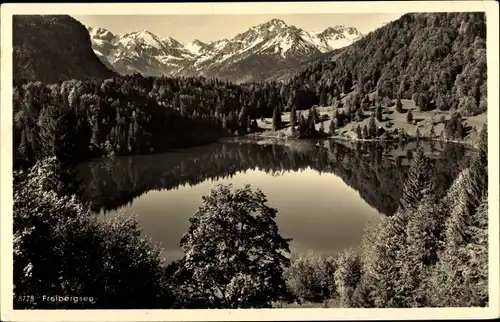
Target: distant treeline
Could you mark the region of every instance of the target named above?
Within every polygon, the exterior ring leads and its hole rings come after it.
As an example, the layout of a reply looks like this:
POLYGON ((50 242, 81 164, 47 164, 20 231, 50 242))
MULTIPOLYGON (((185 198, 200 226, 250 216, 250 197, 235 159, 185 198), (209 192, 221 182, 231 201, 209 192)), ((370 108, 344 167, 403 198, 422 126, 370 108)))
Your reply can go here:
POLYGON ((296 88, 285 92, 288 85, 280 83, 267 83, 239 86, 216 79, 194 78, 157 78, 132 75, 103 80, 69 81, 49 85, 38 82, 14 83, 13 109, 14 121, 14 162, 16 167, 33 164, 35 160, 50 156, 78 161, 95 156, 146 153, 162 151, 174 147, 184 147, 195 144, 209 142, 228 133, 246 133, 255 128, 255 118, 272 116, 274 111, 284 110, 285 106, 310 107, 314 102, 315 96, 296 88))

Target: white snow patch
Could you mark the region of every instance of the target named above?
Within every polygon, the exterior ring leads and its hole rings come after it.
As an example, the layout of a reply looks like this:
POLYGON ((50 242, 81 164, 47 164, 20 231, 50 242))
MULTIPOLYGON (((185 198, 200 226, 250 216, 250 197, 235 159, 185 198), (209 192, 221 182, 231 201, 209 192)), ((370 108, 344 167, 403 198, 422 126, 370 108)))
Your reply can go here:
POLYGON ((214 47, 215 51, 217 51, 223 49, 229 41, 225 39, 218 41, 215 43, 214 42, 214 47))
POLYGON ((187 49, 185 50, 187 50, 197 56, 198 56, 202 53, 201 52, 202 47, 200 45, 193 43, 195 42, 191 42, 183 46, 187 49))
POLYGON ((264 39, 263 38, 259 36, 260 37, 256 37, 250 44, 245 47, 244 47, 237 52, 237 54, 241 54, 251 49, 259 44, 263 42, 264 39))
POLYGON ((226 60, 232 56, 234 55, 231 53, 227 53, 225 54, 224 54, 218 62, 222 62, 226 60))
POLYGON ((106 41, 103 40, 98 38, 94 38, 93 40, 92 38, 92 43, 98 46, 102 46, 105 45, 106 41))
POLYGON ((119 41, 126 49, 138 42, 156 48, 160 49, 163 47, 161 42, 158 37, 152 34, 146 30, 142 30, 124 35, 119 41))

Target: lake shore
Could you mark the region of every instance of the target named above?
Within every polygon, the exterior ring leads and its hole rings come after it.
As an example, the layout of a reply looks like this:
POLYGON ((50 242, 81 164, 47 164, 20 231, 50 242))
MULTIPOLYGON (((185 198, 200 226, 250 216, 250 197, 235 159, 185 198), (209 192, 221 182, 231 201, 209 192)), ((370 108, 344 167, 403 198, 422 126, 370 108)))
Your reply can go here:
POLYGON ((352 142, 392 142, 390 143, 399 142, 424 141, 433 141, 438 142, 460 144, 470 146, 474 146, 476 142, 476 139, 456 140, 452 140, 441 138, 432 138, 424 137, 419 139, 412 137, 404 141, 393 138, 389 139, 378 138, 372 139, 359 139, 355 137, 350 137, 338 135, 328 135, 324 137, 317 137, 295 138, 290 135, 289 136, 283 135, 283 132, 278 131, 274 131, 274 133, 270 131, 266 131, 262 132, 254 132, 241 136, 241 138, 246 138, 258 140, 261 139, 272 139, 292 141, 296 141, 312 139, 322 139, 320 138, 328 139, 352 142))
MULTIPOLYGON (((462 117, 462 126, 467 129, 465 137, 461 140, 443 138, 444 123, 451 118, 451 112, 435 110, 429 111, 420 111, 413 100, 402 99, 402 111, 412 111, 414 122, 408 123, 407 119, 407 112, 402 113, 397 111, 395 102, 383 109, 381 121, 376 120, 376 127, 383 129, 387 134, 391 133, 396 129, 405 133, 408 141, 415 141, 420 134, 420 140, 461 144, 474 147, 479 138, 479 133, 483 125, 487 123, 487 112, 472 116, 462 117), (433 136, 431 129, 435 132, 433 136)), ((397 142, 401 141, 398 137, 367 139, 357 139, 356 130, 357 126, 363 127, 368 126, 370 114, 376 110, 372 105, 369 110, 362 112, 363 120, 350 122, 339 127, 335 128, 335 135, 326 134, 324 138, 355 142, 397 142)), ((257 119, 257 125, 261 131, 249 133, 243 136, 261 139, 273 139, 298 140, 293 137, 290 122, 290 112, 283 112, 281 116, 283 126, 277 130, 273 130, 271 118, 257 119)), ((347 113, 345 107, 339 108, 332 106, 315 107, 321 121, 315 124, 317 132, 323 127, 324 132, 328 132, 332 121, 331 117, 335 109, 347 113)), ((310 110, 296 111, 307 119, 310 110)), ((343 105, 352 93, 349 93, 342 98, 343 105)))

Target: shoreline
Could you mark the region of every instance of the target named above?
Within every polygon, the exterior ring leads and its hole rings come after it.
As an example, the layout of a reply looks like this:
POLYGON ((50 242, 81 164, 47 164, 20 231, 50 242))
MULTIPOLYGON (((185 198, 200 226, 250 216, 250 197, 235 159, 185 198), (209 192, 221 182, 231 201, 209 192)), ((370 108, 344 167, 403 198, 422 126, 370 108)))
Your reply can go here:
POLYGON ((381 143, 385 142, 392 143, 397 143, 402 142, 407 143, 417 141, 429 142, 430 141, 464 145, 473 148, 476 144, 470 140, 448 140, 436 138, 431 139, 426 137, 424 137, 419 140, 413 137, 404 141, 395 139, 360 139, 337 135, 332 136, 330 135, 310 137, 296 138, 289 136, 269 133, 269 131, 265 131, 263 132, 253 132, 238 136, 239 135, 227 135, 221 136, 215 139, 179 147, 175 147, 165 150, 146 153, 115 155, 104 155, 92 157, 81 162, 79 164, 102 158, 113 158, 125 156, 129 156, 149 154, 159 154, 194 148, 227 141, 238 141, 242 142, 248 140, 256 141, 263 140, 276 140, 292 142, 299 142, 309 140, 330 140, 347 142, 352 143, 381 143))
MULTIPOLYGON (((274 139, 283 140, 298 141, 308 139, 321 139, 338 140, 350 142, 354 143, 357 142, 389 142, 393 143, 418 141, 431 141, 447 143, 459 144, 474 147, 475 143, 471 140, 450 140, 439 138, 433 138, 423 137, 419 139, 412 137, 406 140, 390 139, 360 139, 337 135, 328 135, 324 137, 294 138, 290 136, 282 135, 277 134, 275 135, 269 133, 265 134, 259 134, 263 132, 254 132, 239 136, 240 138, 263 139, 274 139)), ((235 138, 239 138, 236 135, 235 138)))

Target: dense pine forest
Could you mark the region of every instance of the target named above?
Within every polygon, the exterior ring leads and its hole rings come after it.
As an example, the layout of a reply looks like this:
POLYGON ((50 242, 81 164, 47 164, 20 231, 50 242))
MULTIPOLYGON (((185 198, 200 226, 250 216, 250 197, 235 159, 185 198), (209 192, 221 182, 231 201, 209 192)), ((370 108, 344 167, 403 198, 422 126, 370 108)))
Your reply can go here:
MULTIPOLYGON (((115 156, 156 153, 210 143, 224 136, 238 136, 261 131, 257 122, 270 117, 275 132, 286 124, 281 115, 286 112, 297 137, 313 137, 364 118, 368 111, 370 127, 356 127, 357 136, 372 139, 379 136, 376 124, 390 104, 403 114, 402 100, 413 100, 419 112, 438 110, 450 117, 442 121, 446 139, 461 139, 466 135, 460 118, 487 112, 485 15, 481 13, 434 13, 430 14, 409 14, 371 33, 350 46, 314 61, 289 80, 235 84, 217 78, 120 76, 72 79, 56 82, 33 71, 14 78, 13 94, 14 226, 14 308, 156 309, 161 308, 267 308, 309 301, 343 307, 483 307, 488 305, 488 153, 486 123, 478 134, 479 139, 464 163, 458 161, 466 150, 442 151, 448 157, 432 161, 422 148, 405 158, 408 164, 401 166, 402 158, 382 161, 382 150, 374 146, 348 149, 341 145, 324 146, 308 156, 279 147, 236 147, 232 152, 218 151, 185 161, 196 166, 194 172, 185 171, 185 164, 172 162, 169 170, 143 169, 130 162, 128 176, 89 166, 102 179, 81 184, 77 165, 89 159, 110 156, 107 162, 123 162, 115 156), (102 222, 92 211, 120 206, 148 190, 169 188, 210 177, 224 176, 254 166, 268 171, 306 168, 336 173, 374 207, 387 214, 376 227, 367 228, 360 252, 349 249, 335 257, 323 258, 317 255, 291 257, 288 239, 279 235, 275 219, 280 211, 267 205, 267 198, 259 189, 217 186, 202 198, 203 203, 190 220, 191 227, 180 241, 185 257, 168 265, 163 262, 160 248, 142 235, 137 219, 118 217, 102 222), (93 298, 93 302, 63 302, 23 301, 16 295, 66 294, 69 289, 93 298), (315 129, 321 118, 315 108, 332 106, 330 129, 315 129), (48 82, 36 81, 35 76, 48 82)), ((407 111, 408 124, 414 122, 412 112, 407 111)), ((405 135, 396 137, 404 144, 405 135)))
POLYGON ((292 82, 308 88, 314 89, 320 99, 320 104, 330 104, 338 92, 348 93, 355 84, 357 94, 351 103, 357 108, 362 102, 366 94, 374 92, 382 99, 386 97, 393 99, 413 99, 420 110, 427 110, 436 108, 443 111, 455 110, 465 115, 482 113, 487 110, 486 57, 486 26, 484 13, 420 13, 418 14, 405 14, 399 19, 369 34, 329 59, 318 60, 294 77, 292 82))
POLYGON ((246 131, 252 126, 251 117, 267 108, 267 100, 274 102, 279 98, 270 91, 252 92, 222 81, 190 78, 146 78, 139 75, 133 75, 106 80, 74 81, 66 81, 59 84, 48 85, 32 82, 15 85, 13 105, 14 119, 14 147, 16 164, 25 163, 32 164, 34 160, 52 155, 62 159, 79 157, 80 161, 90 156, 132 154, 158 152, 174 147, 183 147, 210 141, 220 136, 229 133, 223 129, 246 131))

